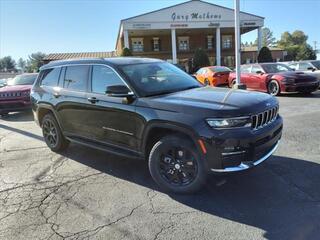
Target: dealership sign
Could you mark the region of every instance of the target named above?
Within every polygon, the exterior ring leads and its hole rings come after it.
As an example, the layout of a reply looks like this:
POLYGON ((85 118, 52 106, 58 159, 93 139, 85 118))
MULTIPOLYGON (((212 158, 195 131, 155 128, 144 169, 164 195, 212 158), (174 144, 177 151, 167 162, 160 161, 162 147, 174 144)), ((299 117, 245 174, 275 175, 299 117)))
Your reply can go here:
POLYGON ((221 14, 214 14, 209 12, 203 13, 195 12, 188 14, 179 14, 175 12, 173 12, 171 16, 172 21, 181 21, 198 20, 216 20, 221 19, 221 14))

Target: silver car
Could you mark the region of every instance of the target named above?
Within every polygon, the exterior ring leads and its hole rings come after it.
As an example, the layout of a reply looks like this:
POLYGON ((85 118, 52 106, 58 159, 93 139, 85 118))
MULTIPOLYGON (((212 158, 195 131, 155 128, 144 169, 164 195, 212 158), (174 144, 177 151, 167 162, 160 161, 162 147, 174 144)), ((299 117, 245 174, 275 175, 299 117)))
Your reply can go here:
POLYGON ((312 75, 316 77, 317 77, 318 80, 320 80, 320 60, 305 60, 307 61, 302 61, 298 62, 288 63, 288 66, 296 70, 297 71, 301 71, 312 75))

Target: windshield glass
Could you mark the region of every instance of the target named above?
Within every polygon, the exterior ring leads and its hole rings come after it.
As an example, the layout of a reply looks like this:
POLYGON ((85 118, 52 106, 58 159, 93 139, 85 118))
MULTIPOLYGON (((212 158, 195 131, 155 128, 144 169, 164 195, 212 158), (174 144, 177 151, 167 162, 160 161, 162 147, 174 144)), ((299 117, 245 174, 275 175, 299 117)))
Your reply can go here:
POLYGON ((313 61, 311 62, 319 71, 320 69, 320 61, 313 61))
POLYGON ((278 64, 274 63, 276 64, 263 64, 262 66, 265 72, 268 73, 275 73, 284 72, 293 71, 292 69, 287 66, 283 64, 278 64))
POLYGON ((119 67, 124 73, 130 81, 135 89, 143 96, 148 96, 157 95, 175 92, 198 87, 202 86, 198 81, 183 71, 173 65, 169 63, 163 62, 157 62, 153 63, 148 63, 125 65, 119 67))
POLYGON ((13 79, 8 81, 8 85, 32 85, 34 82, 37 76, 36 74, 32 74, 28 75, 19 75, 14 78, 13 79))
POLYGON ((210 67, 210 70, 214 72, 232 72, 230 71, 232 70, 227 67, 222 67, 218 66, 220 67, 210 67))

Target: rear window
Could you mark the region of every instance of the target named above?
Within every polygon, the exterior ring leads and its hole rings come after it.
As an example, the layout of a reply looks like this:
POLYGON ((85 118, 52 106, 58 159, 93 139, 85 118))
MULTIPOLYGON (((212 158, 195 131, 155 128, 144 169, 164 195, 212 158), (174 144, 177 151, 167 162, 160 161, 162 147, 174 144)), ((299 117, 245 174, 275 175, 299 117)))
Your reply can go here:
POLYGON ((210 67, 210 70, 214 72, 231 72, 231 69, 230 69, 226 67, 222 67, 218 66, 219 67, 210 67))
POLYGON ((63 87, 68 89, 78 91, 86 91, 87 87, 87 82, 89 70, 89 65, 83 65, 79 66, 68 66, 66 69, 66 70, 63 87))
POLYGON ((41 85, 48 86, 53 86, 53 87, 58 85, 58 80, 60 75, 61 69, 62 68, 53 68, 51 69, 47 69, 42 72, 42 76, 41 85))

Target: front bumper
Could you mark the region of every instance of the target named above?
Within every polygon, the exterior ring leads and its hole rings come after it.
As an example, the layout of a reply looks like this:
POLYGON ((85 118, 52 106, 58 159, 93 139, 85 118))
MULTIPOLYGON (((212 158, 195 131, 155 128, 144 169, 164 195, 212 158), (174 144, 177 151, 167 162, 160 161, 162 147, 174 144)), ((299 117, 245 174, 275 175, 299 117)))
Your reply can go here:
POLYGON ((266 160, 277 150, 280 140, 278 140, 278 142, 273 146, 269 152, 268 152, 263 156, 259 159, 255 161, 251 162, 249 161, 245 162, 241 162, 238 166, 232 167, 227 167, 223 169, 211 169, 212 172, 234 172, 246 170, 250 168, 254 167, 258 165, 266 160))
POLYGON ((20 100, 4 101, 0 101, 0 113, 3 112, 14 112, 23 111, 31 109, 31 103, 29 99, 24 99, 20 100))
POLYGON ((282 92, 311 92, 316 91, 319 87, 319 81, 315 81, 317 82, 300 83, 290 84, 284 84, 282 87, 282 92))
POLYGON ((205 137, 201 137, 204 141, 207 152, 205 155, 207 165, 207 169, 212 172, 232 172, 245 170, 256 166, 263 162, 273 154, 277 148, 282 135, 283 121, 279 114, 276 119, 268 125, 256 130, 250 128, 242 129, 234 129, 218 131, 219 132, 213 130, 205 137))

